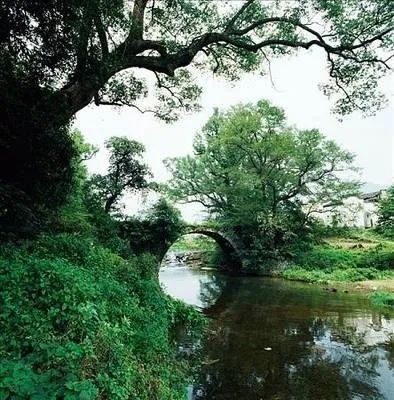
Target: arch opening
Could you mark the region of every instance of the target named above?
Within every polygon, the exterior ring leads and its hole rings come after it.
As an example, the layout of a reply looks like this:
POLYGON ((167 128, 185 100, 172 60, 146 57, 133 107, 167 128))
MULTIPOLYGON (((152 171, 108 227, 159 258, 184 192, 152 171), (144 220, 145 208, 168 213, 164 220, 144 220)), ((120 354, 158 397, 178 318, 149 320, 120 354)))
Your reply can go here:
POLYGON ((207 264, 218 269, 234 272, 240 271, 242 267, 242 260, 236 246, 231 240, 221 233, 212 229, 207 229, 200 228, 189 230, 181 234, 176 241, 171 244, 162 258, 161 263, 162 267, 173 264, 183 264, 190 265, 194 262, 197 269, 202 263, 196 261, 201 253, 203 258, 211 258, 209 261, 205 260, 207 264), (191 237, 198 238, 197 240, 190 240, 191 237))

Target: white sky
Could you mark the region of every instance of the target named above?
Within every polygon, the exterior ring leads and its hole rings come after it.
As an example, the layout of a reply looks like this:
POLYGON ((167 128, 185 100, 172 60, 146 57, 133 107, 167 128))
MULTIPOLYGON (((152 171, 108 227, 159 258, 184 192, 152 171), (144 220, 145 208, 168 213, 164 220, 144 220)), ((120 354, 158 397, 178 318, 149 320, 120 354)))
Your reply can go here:
MULTIPOLYGON (((301 53, 290 59, 280 59, 271 64, 274 88, 268 76, 247 74, 234 84, 208 74, 199 78, 203 88, 201 112, 183 116, 177 123, 169 124, 156 120, 151 114, 141 114, 137 110, 126 107, 119 109, 103 106, 89 106, 78 113, 75 125, 83 134, 88 142, 103 147, 104 141, 112 135, 125 136, 142 142, 146 147, 146 159, 157 181, 164 181, 170 178, 162 162, 165 158, 185 155, 191 153, 193 138, 207 120, 215 107, 226 108, 239 103, 255 102, 261 99, 267 99, 285 110, 289 123, 302 129, 317 128, 329 138, 334 140, 356 155, 356 163, 361 169, 361 181, 387 186, 394 182, 394 83, 393 76, 384 79, 381 83, 383 89, 389 98, 389 106, 373 117, 365 118, 358 113, 345 116, 342 123, 329 111, 333 103, 319 90, 318 85, 327 78, 323 53, 315 50, 301 53)), ((107 154, 102 150, 88 164, 89 171, 105 173, 107 165, 107 154)), ((133 212, 141 206, 141 200, 133 197, 125 200, 127 211, 133 212)), ((182 208, 185 218, 189 220, 195 219, 197 207, 182 208)))

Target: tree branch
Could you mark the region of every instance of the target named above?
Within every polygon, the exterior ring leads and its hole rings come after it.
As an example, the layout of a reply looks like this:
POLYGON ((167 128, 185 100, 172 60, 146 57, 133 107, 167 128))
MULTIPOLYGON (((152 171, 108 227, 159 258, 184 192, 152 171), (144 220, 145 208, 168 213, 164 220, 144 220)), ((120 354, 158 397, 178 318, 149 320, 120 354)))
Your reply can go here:
POLYGON ((144 18, 145 10, 148 0, 134 0, 134 5, 132 15, 132 25, 130 33, 130 37, 132 37, 138 39, 142 39, 143 35, 144 25, 144 18))
POLYGON ((105 30, 99 14, 99 10, 96 10, 94 14, 93 21, 94 19, 94 24, 96 28, 100 43, 103 58, 107 57, 109 53, 108 43, 105 30))
MULTIPOLYGON (((95 70, 89 73, 83 70, 87 54, 86 45, 90 32, 86 24, 81 32, 81 41, 79 46, 77 66, 82 73, 74 74, 57 95, 63 96, 64 109, 69 108, 69 117, 89 103, 93 97, 94 92, 103 87, 110 77, 125 69, 132 68, 143 68, 158 73, 163 73, 169 76, 174 76, 175 70, 189 65, 199 52, 206 50, 211 51, 218 64, 219 58, 213 51, 215 46, 227 46, 231 48, 256 52, 267 47, 281 47, 309 49, 314 46, 324 49, 328 56, 335 55, 344 59, 349 59, 355 62, 383 62, 388 69, 387 60, 379 60, 378 58, 358 56, 355 51, 369 46, 373 43, 384 39, 394 28, 390 27, 358 43, 333 45, 326 42, 327 36, 323 36, 318 32, 306 25, 298 21, 284 17, 274 17, 261 19, 241 29, 234 29, 235 22, 253 2, 248 0, 229 21, 223 32, 211 32, 205 33, 193 39, 188 45, 184 46, 173 52, 168 51, 165 41, 149 40, 143 40, 143 20, 147 0, 135 0, 134 4, 131 30, 126 40, 109 53, 106 60, 97 64, 95 70), (258 27, 274 23, 288 23, 314 36, 311 40, 294 40, 271 37, 266 38, 256 43, 249 37, 245 35, 258 27), (159 54, 145 55, 148 50, 153 50, 159 54)), ((96 17, 94 21, 104 55, 108 50, 107 38, 101 22, 96 17)), ((338 79, 337 84, 341 90, 345 90, 338 79)), ((84 20, 89 21, 88 13, 84 13, 84 20)))
POLYGON ((225 32, 231 32, 231 31, 235 24, 237 20, 255 0, 247 0, 234 15, 230 20, 227 25, 225 29, 225 32))

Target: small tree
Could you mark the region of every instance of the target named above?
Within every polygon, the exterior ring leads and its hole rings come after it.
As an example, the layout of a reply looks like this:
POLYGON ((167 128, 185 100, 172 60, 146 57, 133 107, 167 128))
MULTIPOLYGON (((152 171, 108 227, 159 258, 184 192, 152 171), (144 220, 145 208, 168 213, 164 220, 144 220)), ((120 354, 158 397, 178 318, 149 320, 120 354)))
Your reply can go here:
POLYGON ((103 207, 105 213, 116 210, 119 206, 120 200, 124 194, 134 192, 148 187, 148 182, 147 178, 151 175, 147 166, 140 160, 145 149, 141 143, 124 137, 111 137, 106 143, 106 148, 110 151, 110 155, 108 173, 104 175, 97 174, 93 175, 89 182, 89 188, 91 197, 103 207))
POLYGON ((387 195, 380 201, 379 208, 379 217, 378 222, 379 224, 377 230, 382 233, 387 237, 394 238, 394 185, 393 185, 387 189, 387 195))

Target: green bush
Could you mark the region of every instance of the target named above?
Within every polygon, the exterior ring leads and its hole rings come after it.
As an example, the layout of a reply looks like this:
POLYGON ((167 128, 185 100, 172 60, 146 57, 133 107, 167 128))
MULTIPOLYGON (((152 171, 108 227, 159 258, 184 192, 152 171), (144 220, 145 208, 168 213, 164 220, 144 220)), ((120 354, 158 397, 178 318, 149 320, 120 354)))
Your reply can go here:
POLYGON ((42 236, 35 241, 26 242, 19 246, 13 245, 3 246, 0 250, 0 359, 0 399, 12 398, 17 399, 94 399, 98 398, 147 400, 160 399, 183 399, 185 389, 185 365, 175 355, 173 332, 177 324, 186 323, 191 330, 193 324, 201 327, 201 317, 196 317, 195 311, 170 299, 162 293, 156 275, 157 261, 150 255, 134 256, 127 260, 98 244, 92 239, 69 234, 42 236))
POLYGON ((394 293, 391 293, 383 291, 379 291, 374 293, 373 293, 371 297, 372 302, 375 306, 382 307, 392 308, 394 311, 394 293))
POLYGON ((381 270, 390 270, 388 269, 394 270, 394 251, 391 249, 386 249, 376 248, 363 253, 360 259, 359 264, 360 266, 371 267, 381 270))
POLYGON ((379 206, 379 223, 376 229, 381 234, 390 239, 394 239, 394 184, 387 189, 386 197, 385 195, 381 200, 379 206))
POLYGON ((357 250, 338 248, 327 245, 315 246, 312 250, 302 253, 298 253, 289 267, 282 271, 282 276, 288 279, 324 283, 330 281, 358 281, 370 279, 381 279, 394 277, 394 252, 389 248, 384 248, 380 245, 369 250, 357 250))
POLYGON ((170 247, 179 237, 184 231, 184 222, 182 221, 180 212, 163 198, 161 198, 140 217, 129 217, 121 223, 121 236, 129 241, 131 250, 137 254, 145 252, 151 252, 161 260, 170 247))
POLYGON ((352 252, 344 249, 339 249, 331 247, 316 246, 311 251, 296 255, 294 262, 306 269, 332 270, 336 268, 347 268, 356 266, 360 258, 360 254, 356 252, 352 252))
POLYGON ((312 250, 297 254, 293 259, 293 263, 306 271, 319 271, 342 278, 337 280, 347 280, 343 277, 349 276, 349 280, 372 279, 377 276, 382 276, 378 271, 389 273, 394 271, 394 252, 389 248, 384 248, 380 245, 368 250, 358 250, 339 248, 328 245, 315 246, 312 250))

